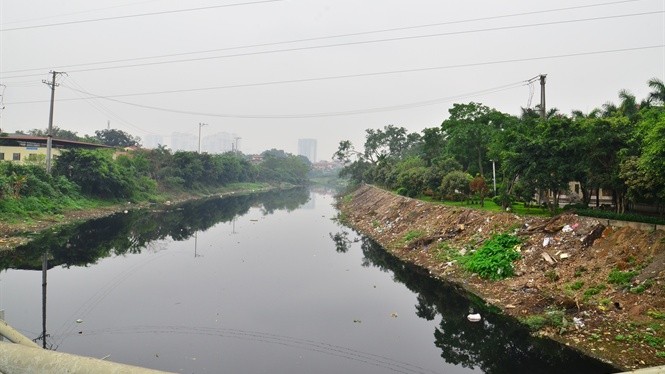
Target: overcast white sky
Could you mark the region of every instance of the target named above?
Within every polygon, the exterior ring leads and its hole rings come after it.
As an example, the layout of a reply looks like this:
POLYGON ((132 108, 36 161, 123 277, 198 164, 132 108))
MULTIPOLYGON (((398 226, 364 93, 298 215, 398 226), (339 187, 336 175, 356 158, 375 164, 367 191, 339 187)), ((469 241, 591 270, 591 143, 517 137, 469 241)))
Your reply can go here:
MULTIPOLYGON (((618 102, 617 91, 627 89, 641 99, 648 95, 647 79, 665 77, 665 0, 467 1, 417 0, 136 0, 1 0, 0 5, 0 80, 5 110, 0 111, 0 128, 6 132, 48 127, 50 89, 40 81, 50 79, 50 69, 69 73, 58 77, 54 125, 85 135, 110 126, 140 137, 153 133, 163 135, 168 146, 172 131, 198 134, 198 122, 205 122, 204 135, 223 131, 240 135, 240 150, 250 154, 277 147, 296 154, 298 138, 318 139, 318 159, 330 159, 340 140, 348 139, 361 146, 365 129, 394 124, 415 132, 441 124, 454 102, 476 101, 514 115, 529 103, 530 89, 523 82, 540 74, 547 74, 547 105, 568 113, 575 108, 586 112, 608 101, 618 102)), ((532 106, 539 102, 539 85, 535 83, 532 106)))

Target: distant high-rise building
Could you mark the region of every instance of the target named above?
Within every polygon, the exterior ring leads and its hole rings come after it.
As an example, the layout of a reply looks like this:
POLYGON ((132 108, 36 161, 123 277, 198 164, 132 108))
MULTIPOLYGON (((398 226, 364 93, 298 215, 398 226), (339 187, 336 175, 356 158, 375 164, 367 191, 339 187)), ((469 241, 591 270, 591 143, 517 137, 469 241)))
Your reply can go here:
POLYGON ((317 150, 317 139, 298 139, 298 155, 304 156, 308 158, 310 162, 315 163, 317 159, 316 160, 317 150))
POLYGON ((233 150, 233 144, 236 134, 232 134, 225 132, 213 134, 204 137, 202 141, 202 151, 213 154, 216 153, 223 153, 228 152, 233 150))
POLYGON ((162 135, 156 134, 149 134, 143 137, 143 147, 147 149, 152 149, 156 148, 160 145, 164 145, 164 141, 162 135))
POLYGON ((177 151, 198 151, 198 137, 192 134, 187 133, 183 133, 173 132, 171 140, 171 148, 174 152, 177 151))

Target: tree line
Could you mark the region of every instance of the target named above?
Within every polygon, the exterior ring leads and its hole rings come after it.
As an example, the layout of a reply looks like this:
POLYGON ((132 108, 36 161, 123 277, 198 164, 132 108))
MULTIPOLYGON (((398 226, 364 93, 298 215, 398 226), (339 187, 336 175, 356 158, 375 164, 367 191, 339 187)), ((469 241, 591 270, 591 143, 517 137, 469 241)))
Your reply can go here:
POLYGON ((510 115, 476 102, 452 105, 447 118, 439 126, 425 129, 420 133, 409 133, 405 128, 389 125, 381 129, 367 129, 363 149, 358 151, 349 140, 341 141, 333 157, 345 163, 341 174, 356 183, 364 182, 382 185, 409 196, 431 195, 437 198, 453 200, 476 198, 482 201, 486 195, 493 195, 492 168, 496 169, 496 200, 505 207, 516 201, 530 202, 536 196, 553 210, 558 207, 560 194, 569 194, 569 182, 579 182, 581 196, 580 205, 598 204, 598 189, 611 191, 613 204, 617 212, 624 213, 634 202, 662 206, 665 201, 665 87, 661 79, 649 79, 650 94, 641 101, 625 89, 619 92, 619 103, 608 102, 588 113, 573 111, 569 116, 553 108, 542 119, 539 108, 522 108, 520 116, 510 115))
POLYGON ((293 155, 280 150, 271 149, 262 153, 261 162, 250 162, 247 156, 234 152, 214 154, 179 151, 173 152, 162 145, 156 149, 140 149, 118 153, 111 149, 65 149, 54 161, 51 175, 46 173, 41 162, 21 164, 6 161, 0 162, 0 212, 20 216, 26 212, 57 213, 66 208, 77 208, 89 198, 116 201, 155 201, 166 193, 186 191, 212 192, 216 189, 232 183, 285 183, 300 185, 307 183, 311 164, 305 157, 293 155))

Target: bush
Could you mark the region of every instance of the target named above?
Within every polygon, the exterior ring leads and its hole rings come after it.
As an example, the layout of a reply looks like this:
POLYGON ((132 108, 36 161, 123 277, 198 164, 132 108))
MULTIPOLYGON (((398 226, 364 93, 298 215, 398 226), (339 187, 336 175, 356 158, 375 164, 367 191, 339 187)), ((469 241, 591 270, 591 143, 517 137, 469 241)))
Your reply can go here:
POLYGON ((521 242, 516 236, 508 234, 499 234, 493 236, 482 245, 478 250, 463 258, 462 263, 463 267, 469 271, 476 273, 483 278, 495 280, 502 279, 514 275, 513 261, 520 259, 520 254, 514 247, 521 242))

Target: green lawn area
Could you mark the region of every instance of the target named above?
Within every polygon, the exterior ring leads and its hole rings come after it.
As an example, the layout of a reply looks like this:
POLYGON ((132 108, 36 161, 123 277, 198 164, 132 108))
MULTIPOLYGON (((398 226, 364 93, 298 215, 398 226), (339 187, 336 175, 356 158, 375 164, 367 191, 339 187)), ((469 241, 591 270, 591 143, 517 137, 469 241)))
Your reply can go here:
MULTIPOLYGON (((499 212, 503 210, 501 206, 496 204, 490 199, 486 199, 484 202, 484 207, 481 207, 479 203, 473 204, 469 204, 465 201, 459 202, 436 200, 429 196, 422 196, 418 199, 428 202, 450 206, 463 207, 482 210, 499 212)), ((520 215, 545 216, 551 216, 550 212, 546 209, 538 207, 524 207, 524 203, 516 203, 511 206, 511 212, 520 215)))

